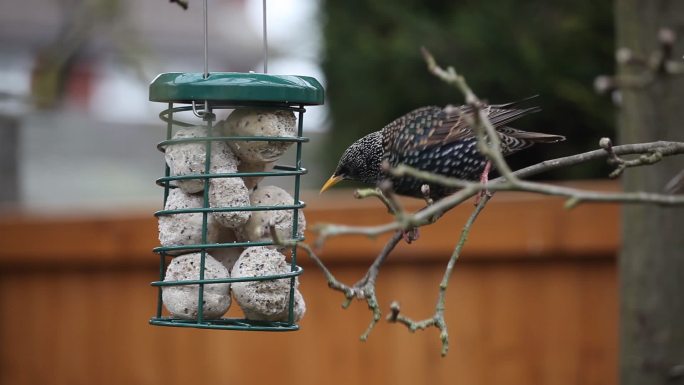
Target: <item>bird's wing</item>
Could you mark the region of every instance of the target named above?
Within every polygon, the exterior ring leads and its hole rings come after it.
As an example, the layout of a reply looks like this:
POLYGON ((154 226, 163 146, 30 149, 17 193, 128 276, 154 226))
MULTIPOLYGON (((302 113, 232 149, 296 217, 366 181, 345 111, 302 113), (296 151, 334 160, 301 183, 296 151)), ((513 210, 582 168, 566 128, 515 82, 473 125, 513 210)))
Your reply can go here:
POLYGON ((400 154, 414 150, 419 150, 428 147, 433 143, 441 141, 448 132, 447 127, 452 127, 451 132, 457 124, 457 121, 451 122, 445 122, 447 117, 442 108, 435 106, 430 106, 417 109, 404 115, 390 123, 383 128, 383 136, 385 147, 390 152, 400 154))
MULTIPOLYGON (((422 150, 434 146, 440 146, 474 137, 474 133, 470 124, 475 118, 473 108, 468 105, 462 106, 447 106, 443 108, 434 106, 419 108, 395 120, 383 129, 383 136, 386 142, 386 148, 396 152, 403 153, 410 151, 422 150)), ((519 102, 505 104, 485 106, 484 110, 493 126, 498 130, 510 122, 527 114, 538 111, 538 107, 522 108, 514 108, 519 102)))

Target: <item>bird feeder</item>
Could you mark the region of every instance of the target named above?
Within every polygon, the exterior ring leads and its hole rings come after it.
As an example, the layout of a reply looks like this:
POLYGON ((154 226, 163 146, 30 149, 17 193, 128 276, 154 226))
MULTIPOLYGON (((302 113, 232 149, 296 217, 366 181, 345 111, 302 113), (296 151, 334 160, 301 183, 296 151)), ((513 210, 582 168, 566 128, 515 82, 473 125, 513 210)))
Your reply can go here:
MULTIPOLYGON (((276 246, 270 236, 263 231, 265 215, 271 211, 290 222, 281 225, 287 232, 281 236, 303 241, 301 210, 306 206, 300 199, 301 176, 308 172, 301 164, 303 143, 309 141, 302 133, 305 107, 324 104, 324 89, 313 77, 260 73, 208 72, 205 53, 205 73, 162 73, 154 79, 149 88, 149 101, 166 103, 167 107, 158 115, 166 125, 166 138, 156 146, 166 155, 165 175, 156 181, 163 189, 163 209, 154 213, 159 221, 161 245, 153 250, 159 255, 159 280, 150 284, 158 289, 156 314, 149 321, 151 325, 161 326, 258 331, 290 331, 298 329, 297 320, 301 297, 297 290, 296 277, 302 273, 302 268, 297 265, 297 248, 282 249, 276 246), (222 316, 231 302, 239 302, 237 288, 264 284, 267 289, 280 290, 281 304, 268 304, 279 308, 276 314, 258 314, 239 303, 245 316, 232 318, 222 316), (289 144, 295 148, 295 165, 282 165, 267 155, 260 167, 244 167, 247 158, 265 147, 283 148, 289 144), (282 199, 276 203, 254 197, 268 184, 271 177, 288 177, 294 180, 292 192, 278 193, 282 199), (287 134, 262 128, 280 122, 263 123, 261 119, 276 119, 281 119, 293 129, 287 134), (250 237, 248 233, 249 221, 259 216, 262 237, 250 237), (275 261, 273 268, 263 268, 261 261, 250 269, 249 262, 258 260, 245 253, 263 254, 266 261, 275 261), (220 121, 216 115, 232 111, 225 121, 220 121), (261 128, 258 132, 249 132, 250 124, 261 128), (241 250, 239 265, 231 266, 241 250), (224 260, 214 257, 221 254, 233 256, 224 260)), ((271 191, 261 195, 271 198, 280 188, 270 187, 271 191)))

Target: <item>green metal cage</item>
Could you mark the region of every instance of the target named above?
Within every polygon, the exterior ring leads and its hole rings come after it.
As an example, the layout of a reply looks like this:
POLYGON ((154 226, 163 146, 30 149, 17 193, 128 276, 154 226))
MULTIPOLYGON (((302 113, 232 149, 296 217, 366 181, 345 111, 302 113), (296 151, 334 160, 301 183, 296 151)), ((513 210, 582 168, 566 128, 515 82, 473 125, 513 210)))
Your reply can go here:
POLYGON ((309 140, 302 135, 305 106, 324 104, 324 89, 316 79, 304 76, 291 76, 254 73, 165 73, 160 75, 150 84, 149 101, 168 103, 168 108, 159 113, 160 119, 167 123, 166 139, 158 144, 158 149, 163 152, 166 146, 179 143, 200 142, 205 143, 205 173, 177 176, 170 176, 170 166, 165 165, 165 176, 157 180, 157 184, 163 187, 164 208, 174 181, 185 179, 203 179, 203 207, 156 211, 156 217, 192 213, 202 213, 202 243, 159 247, 152 250, 160 256, 159 280, 150 284, 158 289, 156 314, 148 321, 153 325, 161 326, 258 331, 288 331, 299 330, 294 318, 295 278, 304 271, 297 264, 296 248, 292 248, 290 258, 291 271, 283 274, 252 277, 205 279, 205 259, 210 250, 231 248, 274 245, 271 241, 253 242, 207 243, 208 217, 210 213, 228 211, 292 210, 292 239, 304 240, 297 235, 298 223, 298 212, 306 206, 300 199, 300 179, 307 171, 301 164, 302 144, 309 140), (203 301, 205 285, 251 281, 289 279, 288 321, 259 321, 242 318, 205 319, 203 301), (211 145, 212 141, 282 141, 295 143, 296 156, 295 165, 275 165, 272 171, 255 172, 211 173, 211 145), (209 180, 213 178, 267 177, 294 177, 293 201, 291 205, 227 207, 211 207, 208 200, 209 180), (293 137, 253 136, 214 136, 212 131, 216 117, 213 111, 237 108, 258 108, 288 110, 294 112, 297 118, 297 135, 293 137), (192 320, 176 318, 164 314, 162 295, 163 286, 198 285, 197 318, 192 320), (179 254, 200 251, 199 279, 176 281, 164 281, 168 261, 179 254), (193 112, 207 129, 207 137, 173 139, 174 128, 198 126, 178 117, 183 112, 193 112))

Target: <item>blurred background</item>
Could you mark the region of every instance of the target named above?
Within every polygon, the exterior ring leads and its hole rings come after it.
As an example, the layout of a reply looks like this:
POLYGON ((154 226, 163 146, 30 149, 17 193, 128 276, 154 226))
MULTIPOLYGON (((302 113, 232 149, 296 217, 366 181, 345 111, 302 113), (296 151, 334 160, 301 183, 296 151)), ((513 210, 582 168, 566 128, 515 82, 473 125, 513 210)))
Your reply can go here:
MULTIPOLYGON (((478 224, 455 275, 448 303, 452 353, 440 359, 437 331, 413 334, 382 321, 368 343, 357 341, 370 316, 361 304, 343 312, 339 307, 341 296, 328 290, 321 274, 306 262, 302 286, 309 310, 300 332, 283 335, 166 329, 146 325, 155 308, 156 291, 147 284, 155 278, 156 223, 151 214, 162 205, 162 191, 153 181, 163 174, 164 159, 154 146, 164 138, 166 126, 156 117, 165 105, 148 102, 148 85, 159 72, 201 72, 203 67, 202 1, 191 0, 188 11, 165 1, 99 0, 4 0, 0 5, 0 239, 0 380, 1 384, 182 383, 213 381, 312 383, 320 382, 522 384, 607 384, 616 383, 617 319, 615 261, 618 245, 618 210, 609 206, 564 213, 561 200, 501 193, 478 224)), ((614 72, 614 27, 611 1, 500 1, 280 0, 269 2, 269 73, 314 76, 326 88, 326 105, 306 109, 304 164, 310 171, 303 179, 308 222, 381 223, 390 219, 375 202, 358 202, 343 188, 321 197, 315 192, 331 172, 343 150, 356 139, 419 106, 462 103, 462 95, 427 73, 418 48, 427 47, 442 65, 454 65, 481 98, 496 104, 535 95, 543 111, 516 122, 516 127, 568 136, 563 144, 536 147, 511 158, 513 168, 594 148, 600 137, 614 135, 614 112, 610 98, 595 95, 592 84, 596 75, 614 72)), ((470 208, 464 206, 425 232, 418 244, 399 248, 396 259, 383 270, 378 288, 383 306, 398 297, 415 317, 430 315, 442 269, 470 208)), ((262 72, 261 0, 209 0, 209 71, 262 72)), ((359 279, 383 243, 380 239, 331 242, 323 256, 349 282, 359 279)), ((548 180, 571 180, 592 188, 615 190, 616 184, 589 181, 606 175, 607 166, 599 162, 536 177, 548 180)))
MULTIPOLYGON (((538 146, 511 159, 516 166, 592 148, 600 137, 613 134, 614 126, 610 100, 593 93, 592 82, 596 75, 613 71, 613 29, 611 3, 584 1, 557 2, 500 0, 483 3, 478 1, 368 1, 286 0, 270 3, 270 73, 313 75, 327 88, 327 105, 308 109, 305 130, 313 140, 305 154, 312 175, 304 180, 306 187, 318 187, 334 167, 342 151, 357 138, 378 129, 400 115, 420 106, 462 103, 462 95, 427 73, 418 47, 427 46, 442 64, 456 66, 480 97, 496 104, 535 95, 543 111, 516 123, 518 127, 566 135, 570 140, 555 146, 538 146)), ((149 149, 162 137, 164 128, 156 116, 163 106, 147 101, 148 85, 158 72, 201 72, 203 67, 202 8, 199 0, 186 11, 173 4, 116 0, 71 1, 5 0, 0 7, 0 96, 5 130, 15 145, 7 145, 5 182, 7 201, 29 208, 151 204, 157 201, 158 191, 149 181, 160 173, 159 153, 149 149)), ((209 15, 210 71, 262 71, 261 1, 212 1, 209 15)), ((592 165, 540 177, 544 178, 587 178, 605 175, 605 167, 592 165)))

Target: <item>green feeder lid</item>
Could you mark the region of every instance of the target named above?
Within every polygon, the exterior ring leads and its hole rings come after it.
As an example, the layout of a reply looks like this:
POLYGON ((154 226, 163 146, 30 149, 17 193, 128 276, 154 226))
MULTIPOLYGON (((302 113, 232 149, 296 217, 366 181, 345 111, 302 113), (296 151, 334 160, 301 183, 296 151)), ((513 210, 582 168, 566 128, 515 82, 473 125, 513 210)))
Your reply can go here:
POLYGON ((250 102, 273 102, 309 105, 320 105, 324 103, 324 90, 320 83, 313 77, 288 75, 276 75, 257 73, 238 73, 226 72, 212 73, 205 79, 202 73, 177 73, 162 73, 155 78, 150 85, 149 92, 149 100, 157 102, 168 102, 189 103, 193 101, 250 102))

